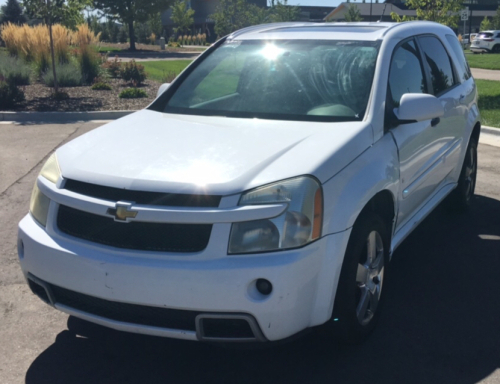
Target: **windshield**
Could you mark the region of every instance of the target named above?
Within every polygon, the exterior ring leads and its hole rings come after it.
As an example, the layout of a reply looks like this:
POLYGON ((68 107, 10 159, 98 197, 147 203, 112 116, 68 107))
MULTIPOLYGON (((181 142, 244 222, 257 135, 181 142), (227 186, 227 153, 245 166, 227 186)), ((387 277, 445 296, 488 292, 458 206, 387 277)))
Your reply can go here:
POLYGON ((357 121, 363 118, 370 93, 378 50, 378 42, 342 41, 281 40, 271 41, 229 41, 224 43, 192 70, 178 86, 179 81, 150 107, 155 110, 170 113, 295 120, 324 121, 357 121))

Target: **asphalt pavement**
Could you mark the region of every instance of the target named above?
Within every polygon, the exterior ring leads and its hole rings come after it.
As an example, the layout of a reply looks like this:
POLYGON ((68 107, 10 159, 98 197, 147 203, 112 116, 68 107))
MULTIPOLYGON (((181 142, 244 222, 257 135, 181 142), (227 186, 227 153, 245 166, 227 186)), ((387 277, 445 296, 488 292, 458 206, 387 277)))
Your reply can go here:
POLYGON ((500 295, 497 291, 500 275, 500 147, 479 144, 479 168, 474 210, 464 215, 450 214, 440 207, 397 249, 389 270, 386 303, 378 328, 369 340, 361 346, 340 346, 315 331, 295 341, 270 347, 247 348, 215 345, 166 339, 122 333, 87 324, 50 308, 31 293, 25 283, 17 261, 16 241, 17 223, 27 212, 32 186, 43 163, 53 150, 63 143, 100 125, 92 122, 71 124, 0 124, 0 273, 0 383, 54 384, 59 383, 259 383, 500 383, 500 295))

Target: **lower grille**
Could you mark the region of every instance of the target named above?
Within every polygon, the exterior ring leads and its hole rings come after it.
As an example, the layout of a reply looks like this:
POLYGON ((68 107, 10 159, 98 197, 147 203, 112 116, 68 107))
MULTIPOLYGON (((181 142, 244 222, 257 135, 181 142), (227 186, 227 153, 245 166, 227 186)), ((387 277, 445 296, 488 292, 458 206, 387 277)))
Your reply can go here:
POLYGON ((201 312, 184 310, 178 310, 116 302, 98 298, 73 291, 50 284, 54 302, 60 304, 91 314, 113 320, 127 323, 165 328, 194 331, 196 330, 195 319, 201 312))
POLYGON ((197 311, 173 309, 117 302, 99 298, 60 287, 43 281, 28 272, 28 284, 32 291, 46 303, 55 306, 59 304, 92 315, 124 323, 156 327, 166 329, 172 329, 196 332, 198 340, 215 341, 266 341, 254 317, 248 314, 236 313, 205 313, 197 311))
POLYGON ((59 230, 68 235, 93 242, 114 247, 127 249, 166 252, 177 252, 184 253, 201 251, 207 247, 212 228, 212 224, 182 224, 138 222, 124 223, 116 222, 111 218, 92 214, 61 205, 58 212, 57 223, 59 230))

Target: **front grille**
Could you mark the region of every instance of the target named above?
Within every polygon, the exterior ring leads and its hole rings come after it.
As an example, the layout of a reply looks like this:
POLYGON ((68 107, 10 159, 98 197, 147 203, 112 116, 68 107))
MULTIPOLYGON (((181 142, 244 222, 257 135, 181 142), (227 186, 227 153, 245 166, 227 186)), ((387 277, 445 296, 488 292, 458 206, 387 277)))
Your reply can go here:
POLYGON ((113 201, 131 201, 140 204, 145 205, 195 207, 218 207, 221 199, 220 195, 204 195, 176 194, 156 192, 150 192, 131 190, 109 187, 87 183, 69 179, 65 181, 64 189, 84 195, 101 199, 113 201))
POLYGON ((180 310, 123 303, 102 299, 76 292, 50 284, 51 291, 55 302, 83 312, 88 313, 108 319, 127 323, 150 326, 165 328, 193 331, 196 331, 195 318, 201 312, 185 310, 180 310))
POLYGON ((136 222, 124 223, 117 222, 112 218, 91 214, 83 211, 60 205, 57 220, 58 229, 68 235, 96 243, 119 248, 137 250, 164 252, 177 252, 181 253, 198 252, 206 248, 209 240, 212 228, 212 224, 183 224, 136 222))

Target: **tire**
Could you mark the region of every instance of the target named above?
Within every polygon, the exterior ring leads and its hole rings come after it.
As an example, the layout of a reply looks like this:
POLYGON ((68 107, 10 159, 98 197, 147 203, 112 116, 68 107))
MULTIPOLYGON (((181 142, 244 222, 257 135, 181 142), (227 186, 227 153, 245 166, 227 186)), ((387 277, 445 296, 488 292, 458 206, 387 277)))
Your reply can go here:
POLYGON ((494 46, 492 50, 493 53, 500 53, 500 44, 498 44, 494 46))
POLYGON ((453 192, 450 195, 447 202, 448 210, 452 212, 467 212, 472 206, 477 176, 477 142, 471 138, 465 156, 457 186, 453 192))
POLYGON ((390 237, 385 223, 379 216, 372 212, 368 212, 359 217, 353 228, 348 244, 339 280, 332 318, 326 325, 338 341, 350 344, 358 344, 364 342, 374 329, 379 318, 384 296, 382 288, 387 278, 387 268, 389 260, 389 247, 390 237))

